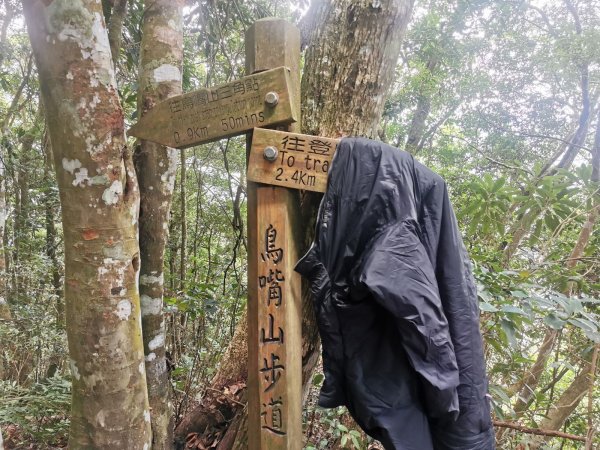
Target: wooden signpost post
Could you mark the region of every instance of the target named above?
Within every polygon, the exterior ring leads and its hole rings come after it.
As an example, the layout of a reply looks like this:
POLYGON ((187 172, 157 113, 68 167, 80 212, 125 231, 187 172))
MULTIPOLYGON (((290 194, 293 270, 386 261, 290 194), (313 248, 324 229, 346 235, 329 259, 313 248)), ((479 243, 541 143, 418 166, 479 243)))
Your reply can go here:
POLYGON ((248 375, 248 450, 300 450, 302 446, 301 414, 302 410, 302 378, 301 291, 300 276, 292 270, 298 258, 303 232, 298 212, 299 200, 298 189, 325 192, 327 175, 338 140, 299 134, 300 126, 300 34, 297 28, 283 20, 270 18, 257 21, 246 33, 246 77, 211 89, 204 89, 172 98, 155 106, 129 131, 130 135, 179 149, 253 131, 253 135, 247 146, 248 172, 248 375), (253 128, 278 125, 278 130, 253 128))
MULTIPOLYGON (((248 330, 248 450, 300 450, 302 446, 302 401, 301 397, 302 383, 301 291, 300 276, 292 270, 298 258, 301 237, 300 222, 296 217, 299 192, 279 187, 257 184, 249 180, 248 185, 248 330)), ((299 106, 300 88, 300 34, 296 27, 280 19, 265 19, 255 22, 246 34, 246 73, 251 74, 284 65, 290 69, 292 104, 299 106)), ((300 125, 299 120, 288 127, 286 131, 299 131, 300 125)), ((252 164, 249 144, 248 165, 252 164)), ((299 109, 295 113, 299 116, 299 109)))

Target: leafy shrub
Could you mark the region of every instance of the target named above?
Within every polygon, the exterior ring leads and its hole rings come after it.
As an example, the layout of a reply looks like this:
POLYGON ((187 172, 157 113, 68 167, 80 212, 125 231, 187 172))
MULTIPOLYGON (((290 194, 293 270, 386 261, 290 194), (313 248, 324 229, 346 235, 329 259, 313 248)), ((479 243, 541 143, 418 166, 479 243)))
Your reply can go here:
MULTIPOLYGON (((15 382, 7 381, 0 381, 0 424, 3 429, 8 425, 17 426, 19 437, 14 437, 10 440, 19 439, 46 443, 47 447, 39 448, 51 448, 57 446, 63 446, 67 440, 69 424, 69 414, 71 398, 71 380, 59 376, 55 376, 28 387, 19 386, 15 382)), ((12 445, 19 449, 20 442, 10 442, 8 438, 6 444, 8 449, 12 445)))

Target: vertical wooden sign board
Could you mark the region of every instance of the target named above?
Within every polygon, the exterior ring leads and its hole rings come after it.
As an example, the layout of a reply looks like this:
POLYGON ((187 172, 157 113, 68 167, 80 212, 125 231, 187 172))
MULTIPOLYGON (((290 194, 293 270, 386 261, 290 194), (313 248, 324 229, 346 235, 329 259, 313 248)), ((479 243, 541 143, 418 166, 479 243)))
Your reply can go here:
MULTIPOLYGON (((248 296, 248 347, 249 351, 248 374, 248 450, 302 449, 301 412, 301 390, 302 386, 301 361, 301 300, 300 277, 292 270, 298 257, 299 221, 294 218, 298 192, 281 187, 265 186, 248 181, 248 239, 249 243, 248 296)), ((281 19, 264 19, 256 22, 246 33, 246 71, 250 74, 281 66, 290 68, 292 104, 299 105, 299 80, 300 38, 298 29, 281 19)), ((286 127, 286 131, 299 131, 299 123, 286 127)))

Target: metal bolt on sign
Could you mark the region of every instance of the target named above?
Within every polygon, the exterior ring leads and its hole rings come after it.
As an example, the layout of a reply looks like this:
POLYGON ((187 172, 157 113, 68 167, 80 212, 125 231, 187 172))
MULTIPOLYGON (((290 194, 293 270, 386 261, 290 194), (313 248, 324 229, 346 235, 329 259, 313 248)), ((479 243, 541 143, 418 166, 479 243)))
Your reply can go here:
POLYGON ((267 146, 266 148, 265 146, 263 153, 264 159, 270 162, 272 162, 276 161, 278 154, 278 149, 272 146, 267 146))
POLYGON ((274 107, 278 104, 279 100, 279 96, 276 92, 270 91, 272 92, 268 92, 265 96, 265 103, 269 106, 274 107))

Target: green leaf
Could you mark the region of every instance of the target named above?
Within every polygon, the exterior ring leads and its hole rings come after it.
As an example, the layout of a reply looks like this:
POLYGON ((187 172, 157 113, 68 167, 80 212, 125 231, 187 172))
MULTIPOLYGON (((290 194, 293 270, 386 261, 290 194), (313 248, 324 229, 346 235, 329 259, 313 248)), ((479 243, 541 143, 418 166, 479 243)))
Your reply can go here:
POLYGON ((535 224, 535 227, 533 232, 529 240, 530 245, 535 244, 539 239, 540 234, 541 234, 543 222, 542 220, 537 220, 535 224))
POLYGON ((586 336, 591 340, 596 343, 600 343, 600 333, 596 332, 588 331, 584 331, 586 336))
POLYGON ((583 310, 583 305, 578 299, 574 298, 569 298, 571 299, 568 299, 565 305, 565 309, 570 315, 582 312, 583 310))
MULTIPOLYGON (((526 292, 519 290, 514 290, 510 292, 514 297, 521 298, 528 298, 529 296, 526 292)), ((521 273, 523 272, 519 272, 519 276, 521 276, 521 273)))
POLYGON ((341 446, 344 447, 345 447, 346 444, 348 440, 348 435, 344 434, 341 439, 341 446))
POLYGON ((501 308, 503 312, 525 316, 527 316, 527 314, 520 308, 513 305, 506 305, 501 308))
POLYGON ((552 313, 550 314, 544 318, 544 322, 551 328, 558 330, 562 329, 564 327, 565 321, 556 316, 556 315, 552 313))
POLYGON ((489 387, 490 395, 491 393, 493 399, 495 400, 499 399, 503 403, 510 406, 511 402, 510 397, 508 396, 506 392, 502 387, 495 385, 490 385, 489 387))
POLYGON ((549 213, 544 216, 544 221, 549 230, 552 231, 556 230, 559 224, 559 221, 556 216, 552 213, 549 213))
POLYGON ((505 335, 510 346, 515 348, 517 347, 516 330, 513 323, 510 321, 502 318, 501 323, 501 327, 505 335))
POLYGON ((320 373, 314 374, 312 382, 314 386, 320 386, 324 379, 324 375, 320 373))
POLYGON ((480 302, 479 305, 480 310, 486 312, 497 312, 498 310, 496 307, 489 303, 485 302, 480 302))
POLYGON ((568 320, 569 323, 585 331, 594 332, 596 332, 598 329, 596 324, 586 319, 582 318, 573 318, 568 320))
POLYGON ((504 185, 506 181, 505 178, 500 178, 496 180, 492 187, 492 192, 496 192, 504 185))

